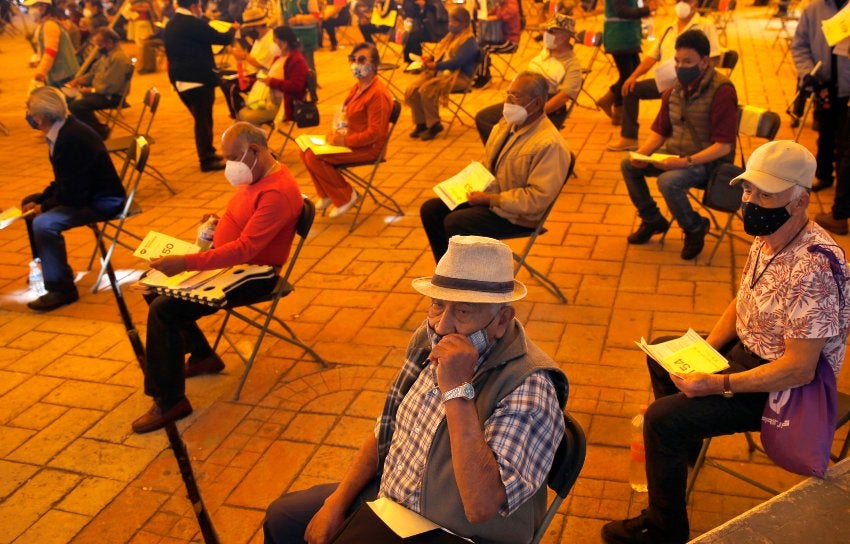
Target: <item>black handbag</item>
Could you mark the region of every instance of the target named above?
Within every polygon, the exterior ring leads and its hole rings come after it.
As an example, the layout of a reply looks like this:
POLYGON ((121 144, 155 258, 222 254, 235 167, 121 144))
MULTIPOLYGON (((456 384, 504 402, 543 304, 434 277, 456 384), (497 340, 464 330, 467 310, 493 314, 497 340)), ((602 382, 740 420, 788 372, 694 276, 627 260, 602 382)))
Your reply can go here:
POLYGON ((307 76, 307 81, 306 85, 307 93, 304 100, 293 99, 292 106, 292 117, 298 127, 303 128, 314 127, 320 125, 320 118, 317 105, 318 99, 316 91, 317 86, 315 72, 310 70, 307 76))
POLYGON ((741 207, 743 191, 740 183, 733 186, 729 185, 730 181, 744 172, 744 169, 732 163, 720 163, 714 170, 707 183, 703 198, 703 204, 710 209, 718 210, 730 213, 737 212, 741 207))

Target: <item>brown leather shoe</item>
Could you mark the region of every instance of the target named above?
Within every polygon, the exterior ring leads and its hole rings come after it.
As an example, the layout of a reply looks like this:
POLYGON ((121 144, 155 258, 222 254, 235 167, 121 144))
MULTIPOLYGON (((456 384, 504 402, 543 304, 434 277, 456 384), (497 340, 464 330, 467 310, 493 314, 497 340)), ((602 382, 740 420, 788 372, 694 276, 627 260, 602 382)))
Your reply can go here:
POLYGON ((202 359, 194 360, 190 357, 185 368, 185 376, 188 378, 203 374, 213 374, 220 373, 225 367, 225 365, 218 355, 214 352, 202 359))
POLYGON ((815 217, 815 222, 825 229, 835 234, 844 235, 848 234, 848 219, 835 219, 831 213, 818 213, 815 217))
POLYGON ((141 434, 148 433, 163 428, 166 424, 177 421, 186 417, 192 413, 192 408, 187 398, 183 397, 179 402, 164 412, 155 402, 148 412, 136 420, 132 424, 132 428, 135 433, 141 434))

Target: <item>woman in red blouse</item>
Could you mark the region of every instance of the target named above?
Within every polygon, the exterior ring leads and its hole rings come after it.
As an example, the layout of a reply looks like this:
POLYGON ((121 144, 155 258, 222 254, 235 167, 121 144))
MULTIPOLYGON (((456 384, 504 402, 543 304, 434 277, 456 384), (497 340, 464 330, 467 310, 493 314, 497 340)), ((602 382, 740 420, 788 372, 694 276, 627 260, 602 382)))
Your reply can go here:
POLYGON ((380 61, 378 52, 374 45, 366 43, 357 44, 349 56, 350 68, 357 81, 343 104, 331 130, 326 137, 327 144, 349 147, 352 152, 316 155, 312 150, 302 151, 301 157, 312 179, 318 195, 316 206, 319 211, 329 208, 328 217, 334 218, 344 214, 357 203, 359 196, 337 170, 336 165, 375 160, 379 154, 388 136, 389 120, 393 105, 393 97, 377 77, 377 69, 380 61))

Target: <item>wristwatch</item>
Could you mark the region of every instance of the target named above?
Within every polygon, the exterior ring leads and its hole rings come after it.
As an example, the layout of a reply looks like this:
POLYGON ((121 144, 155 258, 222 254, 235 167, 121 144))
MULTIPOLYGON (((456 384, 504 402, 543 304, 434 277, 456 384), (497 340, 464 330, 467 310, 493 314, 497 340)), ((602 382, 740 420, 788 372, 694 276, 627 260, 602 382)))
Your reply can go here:
POLYGON ((473 386, 470 383, 466 382, 444 393, 442 399, 444 403, 455 398, 460 398, 473 399, 475 394, 473 386))
POLYGON ((695 164, 692 156, 690 155, 686 156, 688 168, 689 167, 693 167, 695 164))
POLYGON ((723 391, 722 395, 726 398, 731 398, 735 395, 731 388, 731 382, 729 374, 725 374, 723 384, 723 391))

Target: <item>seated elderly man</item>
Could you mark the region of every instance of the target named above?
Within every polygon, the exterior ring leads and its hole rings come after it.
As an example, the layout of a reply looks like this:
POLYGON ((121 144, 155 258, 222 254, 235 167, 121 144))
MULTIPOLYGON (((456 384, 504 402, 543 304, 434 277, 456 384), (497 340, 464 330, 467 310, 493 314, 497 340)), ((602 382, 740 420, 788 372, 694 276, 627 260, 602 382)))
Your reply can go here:
MULTIPOLYGON (((566 106, 568 101, 576 99, 582 87, 582 66, 574 52, 571 39, 575 37, 575 20, 567 15, 555 14, 552 20, 546 23, 543 36, 544 48, 530 62, 526 70, 541 74, 547 81, 549 87, 547 100, 544 107, 544 112, 557 129, 561 129, 568 114, 566 106)), ((482 109, 475 115, 475 121, 482 143, 486 143, 493 128, 501 120, 503 105, 499 103, 482 109)))
MULTIPOLYGON (((246 122, 237 122, 222 134, 222 150, 226 160, 225 177, 235 190, 224 214, 218 221, 211 249, 199 253, 163 257, 150 262, 153 268, 170 276, 186 271, 212 270, 242 264, 272 265, 278 270, 287 260, 303 206, 303 198, 292 174, 270 154, 264 132, 246 122)), ((146 299, 150 305, 147 324, 146 355, 144 369, 144 392, 155 400, 150 410, 131 424, 136 433, 151 432, 191 414, 192 408, 185 394, 185 378, 205 373, 220 373, 225 365, 212 349, 196 323, 200 317, 213 314, 218 308, 187 300, 147 294, 146 299), (185 353, 191 355, 184 365, 185 353)), ((273 277, 245 282, 227 292, 227 305, 240 306, 267 299, 279 280, 273 277)))
POLYGON ((468 201, 451 211, 438 197, 427 201, 420 207, 420 216, 436 261, 440 260, 446 250, 449 238, 455 235, 478 234, 499 239, 531 233, 561 190, 569 170, 570 158, 566 143, 554 126, 543 113, 548 96, 548 83, 543 76, 530 72, 522 72, 516 76, 507 92, 503 118, 492 132, 486 144, 482 163, 496 178, 483 192, 473 192, 468 195, 468 201))
POLYGON ((495 544, 528 542, 546 507, 546 478, 564 431, 562 411, 569 390, 565 374, 527 337, 510 303, 525 297, 526 287, 513 279, 511 250, 504 243, 484 237, 452 237, 447 253, 438 264, 432 277, 413 280, 413 288, 432 299, 425 320, 409 342, 404 364, 392 387, 373 433, 368 436, 342 481, 284 495, 270 505, 264 525, 265 543, 329 542, 345 520, 361 503, 379 496, 388 498, 462 536, 495 544))
POLYGON ((687 196, 690 188, 703 186, 719 162, 730 162, 734 159, 738 117, 736 88, 726 77, 712 67, 710 42, 702 30, 692 29, 680 34, 675 43, 675 57, 677 80, 673 87, 663 93, 661 107, 653 124, 651 135, 636 151, 646 157, 660 150, 671 155, 662 160, 650 162, 629 158, 622 160, 621 169, 630 197, 641 219, 640 227, 628 237, 629 244, 646 244, 654 234, 665 233, 671 225, 662 214, 650 193, 646 177, 657 177, 658 185, 669 209, 684 233, 684 242, 680 257, 685 260, 695 259, 702 252, 705 237, 710 227, 710 219, 700 216, 692 207, 687 196))
POLYGON ((92 39, 93 45, 97 48, 99 56, 88 72, 70 81, 68 86, 78 89, 79 95, 70 104, 70 112, 81 121, 92 127, 103 139, 109 138, 109 128, 97 119, 95 111, 114 107, 119 104, 126 80, 126 75, 132 61, 120 47, 120 38, 112 29, 102 28, 95 33, 92 39))
POLYGON ((672 377, 660 365, 648 359, 651 382, 656 399, 647 409, 644 429, 649 500, 648 508, 636 518, 608 523, 601 532, 607 543, 684 543, 690 537, 685 498, 689 462, 694 463, 704 437, 759 430, 768 393, 808 384, 813 378, 821 355, 837 374, 843 362, 850 323, 850 286, 844 280, 849 272, 844 253, 822 228, 808 219, 809 192, 815 175, 816 161, 809 151, 793 141, 776 141, 763 145, 751 154, 746 171, 732 182, 743 184, 742 212, 745 232, 754 236, 737 295, 707 336, 708 343, 726 355, 731 367, 722 374, 691 373, 672 377))
POLYGON ((41 87, 32 91, 27 102, 27 120, 33 129, 41 131, 47 140, 54 179, 43 191, 24 197, 21 210, 28 213, 27 226, 33 258, 41 258, 46 294, 27 304, 34 311, 49 311, 78 300, 78 292, 74 282, 74 274, 68 262, 63 231, 112 217, 123 208, 125 201, 125 190, 103 142, 95 132, 69 114, 65 97, 56 87, 41 87))

